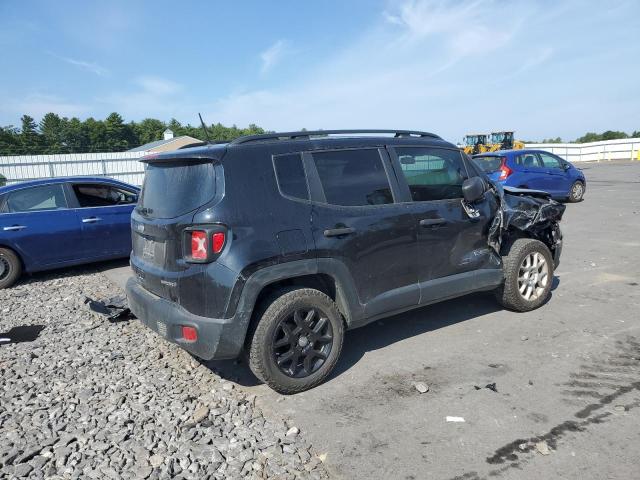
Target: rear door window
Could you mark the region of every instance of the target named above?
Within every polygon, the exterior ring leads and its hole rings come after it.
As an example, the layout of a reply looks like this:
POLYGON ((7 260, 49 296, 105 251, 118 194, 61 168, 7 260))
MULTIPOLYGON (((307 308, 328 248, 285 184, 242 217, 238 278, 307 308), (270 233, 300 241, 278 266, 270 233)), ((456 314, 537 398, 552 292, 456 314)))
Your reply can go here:
POLYGON ((278 185, 282 194, 291 197, 307 200, 309 199, 309 193, 301 154, 298 153, 294 154, 276 155, 273 159, 278 185))
POLYGON ((67 202, 65 197, 63 184, 53 184, 27 188, 9 193, 6 200, 6 210, 10 212, 23 212, 40 211, 55 210, 67 208, 67 202))
POLYGON ((212 162, 180 161, 178 162, 167 162, 149 163, 145 172, 145 178, 139 202, 138 211, 145 216, 156 218, 173 218, 195 210, 210 201, 215 196, 215 168, 212 162))
POLYGON ((377 149, 355 149, 320 152, 313 153, 313 159, 324 193, 327 203, 335 205, 352 206, 381 205, 394 203, 388 178, 380 154, 377 149))
POLYGON ((133 192, 113 186, 114 185, 93 183, 91 184, 74 184, 73 189, 79 204, 80 208, 126 205, 136 203, 137 199, 137 195, 133 192))
POLYGON ((399 147, 394 149, 398 157, 403 175, 408 184, 411 195, 413 201, 427 201, 462 198, 462 184, 468 176, 460 151, 430 147, 399 147))
POLYGON ((526 153, 525 154, 521 154, 516 157, 516 165, 520 166, 524 168, 541 168, 542 165, 536 153, 526 153))

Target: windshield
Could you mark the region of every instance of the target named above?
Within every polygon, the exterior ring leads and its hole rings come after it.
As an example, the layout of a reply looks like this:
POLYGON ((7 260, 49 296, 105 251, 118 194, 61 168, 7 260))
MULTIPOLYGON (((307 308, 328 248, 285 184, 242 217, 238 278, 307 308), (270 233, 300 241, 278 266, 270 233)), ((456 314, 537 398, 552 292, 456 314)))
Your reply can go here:
POLYGON ((211 200, 215 193, 215 172, 213 163, 207 162, 182 161, 178 162, 149 163, 146 169, 144 182, 139 203, 138 211, 143 215, 156 218, 173 218, 185 214, 198 208, 211 200))
POLYGON ((473 162, 486 173, 492 173, 500 169, 500 167, 504 161, 504 157, 496 156, 478 156, 473 158, 473 162))
POLYGON ((469 135, 465 137, 465 144, 469 146, 474 146, 479 143, 481 144, 485 144, 485 137, 482 135, 469 135))

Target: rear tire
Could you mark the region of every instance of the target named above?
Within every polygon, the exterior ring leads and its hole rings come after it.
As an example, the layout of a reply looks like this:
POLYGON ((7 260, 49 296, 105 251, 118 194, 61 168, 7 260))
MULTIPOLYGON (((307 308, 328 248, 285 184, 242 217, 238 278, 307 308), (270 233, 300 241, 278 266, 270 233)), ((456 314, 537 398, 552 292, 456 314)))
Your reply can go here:
POLYGON ((496 291, 496 295, 500 304, 507 309, 519 312, 524 312, 536 309, 548 300, 550 293, 553 279, 554 269, 553 257, 545 244, 537 240, 522 238, 515 241, 511 246, 507 255, 502 257, 503 263, 503 269, 505 280, 503 286, 496 291))
POLYGON ((4 248, 0 248, 0 289, 11 287, 22 274, 22 264, 19 257, 12 250, 4 248))
POLYGON ((271 302, 261 316, 249 340, 249 365, 254 374, 274 390, 282 394, 292 394, 310 389, 320 384, 331 372, 339 359, 344 338, 344 326, 342 317, 332 299, 316 289, 303 288, 284 293, 271 302))
POLYGON ((570 190, 569 197, 570 202, 574 203, 582 201, 584 194, 584 186, 583 182, 579 181, 574 182, 570 190))

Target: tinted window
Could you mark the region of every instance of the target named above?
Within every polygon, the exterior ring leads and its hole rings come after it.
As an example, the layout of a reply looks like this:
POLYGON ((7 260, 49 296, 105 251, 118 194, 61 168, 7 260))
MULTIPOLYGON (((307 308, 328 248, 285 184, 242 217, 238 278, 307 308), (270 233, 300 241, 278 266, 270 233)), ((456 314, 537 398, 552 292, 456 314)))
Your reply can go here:
POLYGON ((516 156, 516 164, 525 168, 537 168, 541 167, 541 165, 537 155, 532 153, 528 153, 524 154, 516 156))
POLYGON ((173 218, 194 210, 210 201, 215 194, 215 174, 214 165, 210 162, 181 162, 150 163, 145 170, 145 178, 138 209, 144 215, 156 218, 173 218))
POLYGON ((391 191, 381 157, 376 149, 364 149, 362 150, 348 150, 314 153, 313 158, 317 169, 327 202, 334 205, 355 206, 388 204, 393 202, 391 191))
POLYGON ((504 157, 494 156, 482 156, 478 157, 474 157, 473 161, 480 169, 486 173, 491 173, 495 172, 500 169, 501 164, 504 160, 504 157))
POLYGON ((289 154, 287 155, 274 156, 274 166, 279 187, 281 192, 286 195, 297 198, 305 199, 309 199, 308 189, 301 154, 289 154))
POLYGON ((539 153, 539 155, 542 161, 545 168, 557 168, 557 169, 561 168, 561 164, 559 159, 551 155, 543 153, 539 153))
POLYGON ((106 184, 74 184, 73 188, 80 207, 90 207, 111 206, 131 204, 137 202, 137 196, 135 193, 106 184))
POLYGON ((427 147, 404 147, 395 149, 399 158, 402 170, 408 184, 414 201, 425 201, 458 198, 462 198, 462 183, 467 177, 467 173, 459 151, 427 147))
POLYGON ((9 212, 21 212, 34 211, 53 210, 67 208, 67 205, 62 184, 48 185, 28 188, 12 192, 7 195, 7 205, 6 207, 9 212))

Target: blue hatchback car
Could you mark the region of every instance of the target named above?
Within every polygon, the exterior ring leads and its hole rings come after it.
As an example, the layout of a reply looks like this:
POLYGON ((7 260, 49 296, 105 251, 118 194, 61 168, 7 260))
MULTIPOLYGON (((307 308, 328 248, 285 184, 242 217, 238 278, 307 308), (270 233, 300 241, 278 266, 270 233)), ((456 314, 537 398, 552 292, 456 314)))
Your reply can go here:
POLYGON ((506 150, 487 153, 473 156, 473 162, 486 173, 491 180, 501 183, 506 186, 546 191, 555 199, 576 202, 581 201, 586 190, 586 181, 583 173, 567 161, 554 154, 544 151, 528 149, 506 150))
POLYGON ((31 181, 0 187, 0 288, 10 287, 24 271, 29 273, 73 265, 130 256, 131 247, 130 215, 138 200, 139 189, 134 186, 104 177, 66 177, 31 181))

